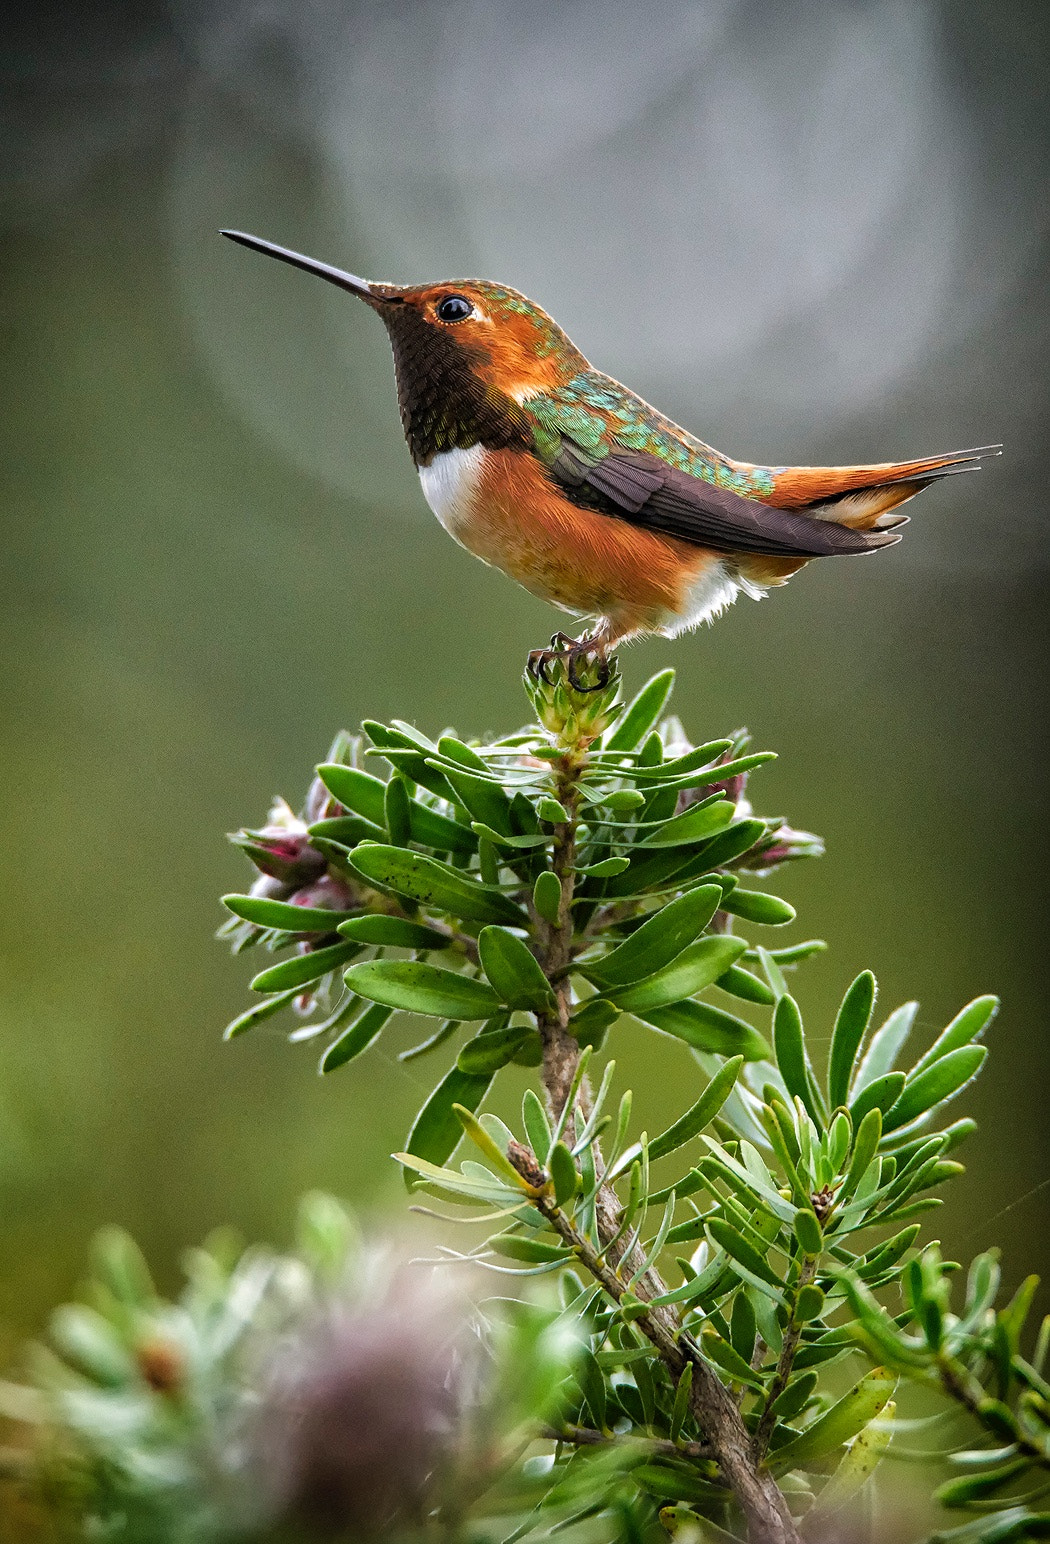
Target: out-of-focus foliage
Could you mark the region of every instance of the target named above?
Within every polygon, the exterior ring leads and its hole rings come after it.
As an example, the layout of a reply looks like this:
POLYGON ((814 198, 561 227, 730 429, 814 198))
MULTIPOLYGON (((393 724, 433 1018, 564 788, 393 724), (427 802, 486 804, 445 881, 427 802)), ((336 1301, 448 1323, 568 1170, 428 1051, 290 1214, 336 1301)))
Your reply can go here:
POLYGON ((740 879, 820 849, 817 839, 752 814, 745 782, 764 760, 739 733, 694 748, 665 709, 672 673, 655 676, 626 707, 617 687, 574 692, 556 660, 551 681, 529 682, 537 723, 488 745, 425 737, 406 724, 364 726, 370 744, 341 735, 319 769, 301 817, 278 805, 265 826, 235 836, 262 874, 250 894, 226 897, 233 948, 261 945, 278 958, 252 980, 262 1000, 230 1025, 230 1036, 294 1005, 305 1019, 290 1038, 318 1038, 326 1071, 365 1051, 399 1010, 437 1021, 413 1060, 458 1040, 456 1060, 436 1070, 399 1159, 411 1189, 437 1203, 442 1224, 472 1227, 467 1245, 438 1252, 473 1281, 487 1270, 501 1278, 500 1297, 463 1303, 399 1286, 367 1299, 354 1232, 333 1202, 306 1205, 295 1257, 215 1246, 192 1254, 183 1298, 163 1304, 130 1240, 113 1233, 100 1243, 87 1301, 60 1311, 37 1377, 53 1428, 47 1468, 105 1540, 310 1536, 516 1540, 562 1534, 572 1541, 744 1538, 740 1498, 696 1385, 713 1375, 729 1393, 756 1473, 773 1476, 807 1540, 851 1538, 877 1504, 885 1462, 917 1455, 947 1467, 939 1501, 970 1516, 941 1537, 977 1543, 1048 1536, 1050 1389, 1042 1374, 1050 1330, 1028 1331, 1034 1277, 1003 1304, 994 1253, 973 1261, 960 1307, 953 1306, 953 1264, 920 1235, 974 1122, 944 1113, 982 1068, 995 998, 972 1001, 919 1053, 907 1052, 917 1007, 907 1003, 879 1021, 870 972, 849 986, 828 1037, 808 1035, 784 974, 820 945, 768 950, 734 928, 792 921, 789 905, 740 879), (656 1133, 639 1130, 611 1059, 592 1092, 587 1072, 626 1016, 690 1045, 699 1076, 656 1133), (546 1099, 527 1089, 516 1129, 479 1110, 496 1073, 512 1062, 539 1068, 546 1099), (705 1000, 714 985, 747 1005, 748 1020, 705 1000))

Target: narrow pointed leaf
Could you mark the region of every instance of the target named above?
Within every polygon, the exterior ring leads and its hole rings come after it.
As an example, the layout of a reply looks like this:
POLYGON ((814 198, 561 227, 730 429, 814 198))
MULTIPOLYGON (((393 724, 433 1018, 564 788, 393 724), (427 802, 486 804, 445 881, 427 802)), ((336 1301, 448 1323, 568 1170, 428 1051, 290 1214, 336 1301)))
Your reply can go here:
POLYGON ((513 1008, 537 1011, 554 1008, 555 1001, 552 989, 536 959, 523 941, 504 927, 486 926, 479 935, 478 944, 482 967, 498 998, 513 1008))
MULTIPOLYGON (((443 1166, 455 1150, 463 1135, 463 1128, 455 1109, 456 1104, 476 1112, 491 1082, 491 1077, 466 1074, 453 1067, 431 1094, 416 1118, 406 1143, 406 1154, 438 1166, 443 1166)), ((411 1189, 414 1182, 410 1174, 406 1172, 406 1182, 411 1189)))
POLYGON ((258 896, 232 894, 222 897, 222 904, 235 915, 258 926, 293 933, 326 933, 335 931, 347 918, 349 912, 301 906, 258 896))
POLYGON ((648 1147, 650 1162, 668 1155, 700 1133, 719 1112, 732 1090, 744 1061, 743 1055, 736 1055, 719 1069, 695 1104, 667 1130, 649 1141, 648 1147))
POLYGON ((855 980, 847 991, 839 1010, 833 1033, 829 1059, 828 1082, 829 1105, 832 1109, 847 1103, 854 1063, 870 1019, 875 999, 876 985, 874 975, 869 971, 864 971, 855 980))
POLYGON ((265 993, 282 992, 292 987, 300 987, 316 980, 354 958, 361 950, 361 946, 351 942, 330 945, 304 954, 298 954, 265 970, 252 979, 250 986, 252 990, 265 993))
POLYGON ((768 985, 758 977, 740 965, 733 965, 716 980, 715 985, 725 992, 742 1000, 765 1006, 773 1006, 776 1000, 775 995, 768 985))
POLYGON ((622 1011, 633 1013, 660 1008, 686 999, 713 983, 740 955, 746 947, 745 941, 725 934, 703 939, 682 951, 673 962, 643 981, 610 991, 608 995, 622 1011))
POLYGON ((747 890, 735 886, 723 899, 721 909, 759 925, 776 926, 785 925, 795 920, 796 914, 795 908, 781 898, 766 892, 747 890))
POLYGON ((989 995, 976 999, 962 1009, 913 1068, 911 1075, 913 1079, 937 1061, 953 1051, 968 1045, 980 1036, 995 1017, 999 1007, 999 998, 989 995))
POLYGON ((350 861, 354 869, 367 883, 372 882, 418 902, 469 920, 525 926, 528 919, 516 904, 496 890, 478 884, 445 863, 405 849, 379 844, 368 844, 354 848, 350 861))
POLYGON ((892 1396, 897 1382, 896 1376, 881 1368, 876 1368, 867 1374, 841 1399, 797 1437, 778 1448, 770 1458, 769 1465, 776 1473, 802 1467, 826 1457, 854 1437, 882 1412, 892 1396))
POLYGON ((498 997, 485 982, 418 961, 371 960, 350 968, 345 977, 348 987, 360 995, 393 1008, 448 1019, 472 1020, 491 1016, 500 1006, 498 997))
POLYGON ((526 1263, 543 1263, 559 1261, 568 1262, 576 1258, 572 1250, 521 1234, 504 1233, 490 1236, 487 1242, 487 1246, 502 1257, 526 1263))
POLYGON ((717 799, 711 803, 690 810, 667 821, 646 837, 640 845, 647 847, 680 846, 706 840, 726 830, 732 823, 736 814, 736 803, 726 799, 717 799))
POLYGON ((299 994, 299 988, 293 987, 244 1011, 228 1024, 224 1032, 223 1038, 228 1041, 247 1032, 258 1024, 292 1003, 299 994))
POLYGON ((675 671, 669 667, 650 678, 626 709, 622 717, 605 741, 604 748, 609 751, 632 751, 641 743, 660 717, 674 685, 675 671))
POLYGON ((762 1035, 743 1020, 705 1002, 685 1001, 661 1008, 636 1010, 636 1016, 660 1031, 685 1041, 695 1050, 729 1057, 740 1054, 748 1061, 768 1060, 771 1056, 771 1048, 762 1035))
POLYGON ((815 1519, 824 1517, 838 1510, 857 1495, 874 1473, 886 1451, 893 1433, 893 1418, 896 1408, 895 1402, 890 1399, 885 1405, 878 1419, 868 1423, 851 1443, 839 1464, 821 1491, 808 1516, 815 1519))
POLYGON ((356 1057, 369 1047, 377 1037, 394 1010, 382 1004, 372 1004, 326 1049, 320 1063, 319 1071, 326 1075, 356 1057))
POLYGON ((338 930, 341 936, 360 943, 378 947, 394 947, 419 951, 444 949, 450 946, 450 937, 434 929, 421 924, 382 914, 367 914, 353 917, 340 923, 338 930))
POLYGON ((888 1112, 883 1123, 884 1131, 891 1131, 903 1126, 935 1106, 953 1097, 977 1075, 987 1055, 987 1047, 975 1045, 965 1045, 940 1057, 907 1082, 901 1096, 888 1112))
POLYGON ((673 961, 685 948, 696 940, 713 917, 721 901, 722 893, 720 885, 705 885, 686 892, 650 916, 621 944, 597 962, 580 967, 588 977, 604 988, 624 985, 652 975, 673 961))

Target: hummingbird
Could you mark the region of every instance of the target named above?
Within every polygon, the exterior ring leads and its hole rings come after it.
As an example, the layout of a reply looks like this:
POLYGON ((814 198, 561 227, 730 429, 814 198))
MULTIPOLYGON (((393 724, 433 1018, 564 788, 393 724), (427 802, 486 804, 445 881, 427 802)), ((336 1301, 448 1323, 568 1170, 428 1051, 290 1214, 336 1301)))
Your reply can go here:
POLYGON ((649 634, 673 637, 713 619, 741 594, 760 599, 816 557, 865 554, 896 543, 908 518, 899 508, 937 478, 980 469, 981 457, 999 453, 1002 446, 986 446, 908 461, 831 467, 758 465, 732 459, 698 439, 590 362, 544 310, 512 287, 477 278, 407 286, 365 279, 244 232, 223 230, 230 240, 320 277, 364 301, 384 321, 392 347, 401 421, 426 501, 445 529, 467 550, 568 614, 594 620, 593 629, 578 640, 556 632, 549 648, 531 651, 528 670, 541 678, 560 656, 574 688, 594 691, 608 682, 608 654, 621 642, 649 634))

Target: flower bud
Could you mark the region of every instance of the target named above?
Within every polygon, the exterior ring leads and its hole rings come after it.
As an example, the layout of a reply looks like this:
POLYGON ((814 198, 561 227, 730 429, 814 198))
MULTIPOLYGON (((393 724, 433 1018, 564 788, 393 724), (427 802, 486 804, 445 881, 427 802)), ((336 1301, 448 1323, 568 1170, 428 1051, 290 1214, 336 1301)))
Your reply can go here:
POLYGON ((783 822, 779 827, 772 830, 731 866, 759 875, 767 874, 784 863, 803 858, 823 856, 824 844, 820 837, 812 833, 795 829, 783 822))

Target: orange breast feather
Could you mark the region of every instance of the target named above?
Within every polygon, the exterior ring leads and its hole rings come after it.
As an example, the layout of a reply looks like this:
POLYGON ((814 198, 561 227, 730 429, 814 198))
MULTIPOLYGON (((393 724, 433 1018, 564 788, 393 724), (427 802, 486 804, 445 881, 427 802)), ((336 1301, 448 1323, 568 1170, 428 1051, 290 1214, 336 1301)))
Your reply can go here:
POLYGON ((653 628, 682 613, 690 587, 718 559, 705 550, 574 505, 555 486, 539 462, 527 453, 505 450, 486 453, 468 520, 460 525, 457 536, 474 554, 510 575, 532 593, 570 612, 609 616, 625 631, 653 628))

